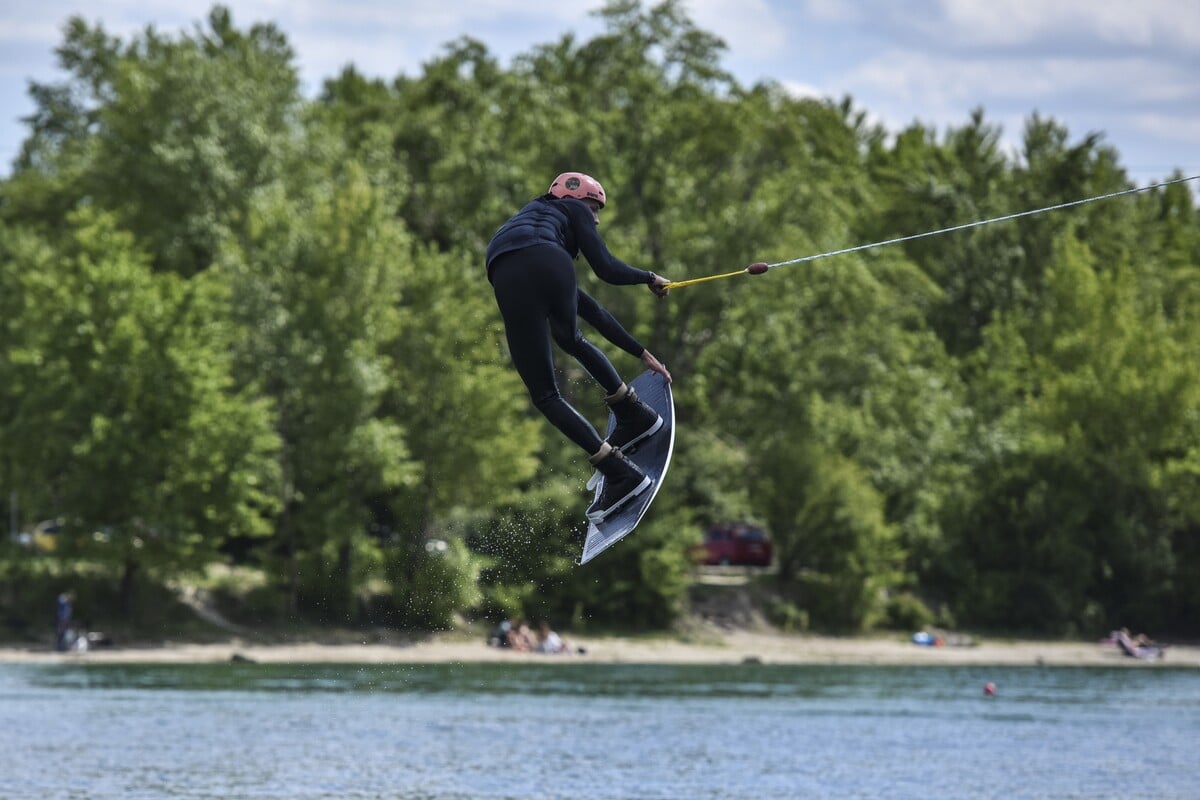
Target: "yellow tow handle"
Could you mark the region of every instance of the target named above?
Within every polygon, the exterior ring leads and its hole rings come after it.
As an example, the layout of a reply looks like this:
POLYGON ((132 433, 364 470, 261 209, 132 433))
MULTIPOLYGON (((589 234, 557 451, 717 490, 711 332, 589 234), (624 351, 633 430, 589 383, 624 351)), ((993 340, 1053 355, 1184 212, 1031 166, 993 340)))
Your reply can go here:
POLYGON ((758 262, 743 269, 727 273, 678 281, 673 281, 666 284, 664 288, 668 290, 684 287, 697 284, 736 276, 744 274, 762 274, 768 271, 770 265, 762 262, 758 262))

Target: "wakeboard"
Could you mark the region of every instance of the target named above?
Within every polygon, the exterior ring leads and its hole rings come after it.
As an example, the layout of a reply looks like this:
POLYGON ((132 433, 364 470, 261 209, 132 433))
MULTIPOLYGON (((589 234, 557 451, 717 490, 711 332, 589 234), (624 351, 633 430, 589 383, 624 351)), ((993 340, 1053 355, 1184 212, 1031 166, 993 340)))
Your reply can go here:
MULTIPOLYGON (((652 407, 663 419, 663 425, 658 431, 627 449, 623 449, 624 454, 654 480, 651 486, 597 523, 589 520, 580 565, 586 563, 634 531, 661 488, 672 457, 675 432, 674 406, 670 384, 659 374, 647 371, 630 383, 639 398, 652 407)), ((604 478, 597 473, 598 478, 588 486, 596 488, 594 498, 598 498, 604 488, 604 478)), ((617 422, 611 411, 605 437, 611 434, 617 422)))

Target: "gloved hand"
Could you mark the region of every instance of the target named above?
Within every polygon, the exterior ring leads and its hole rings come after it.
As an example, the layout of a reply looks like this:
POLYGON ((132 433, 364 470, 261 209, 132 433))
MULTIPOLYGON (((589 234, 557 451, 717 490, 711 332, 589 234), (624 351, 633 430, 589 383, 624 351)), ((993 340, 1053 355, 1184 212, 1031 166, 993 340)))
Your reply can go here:
POLYGON ((668 296, 670 290, 666 288, 671 281, 652 272, 650 280, 648 284, 650 291, 660 298, 668 296))

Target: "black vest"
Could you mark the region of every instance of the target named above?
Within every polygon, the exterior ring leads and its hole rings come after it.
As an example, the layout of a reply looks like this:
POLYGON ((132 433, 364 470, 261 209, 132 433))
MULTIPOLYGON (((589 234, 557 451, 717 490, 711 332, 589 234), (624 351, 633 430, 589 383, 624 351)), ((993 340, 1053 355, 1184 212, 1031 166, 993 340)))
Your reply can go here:
POLYGON ((574 202, 582 205, 582 201, 571 199, 559 199, 542 196, 531 201, 499 228, 493 236, 486 251, 486 264, 489 270, 495 259, 503 254, 537 245, 551 244, 561 246, 574 259, 579 250, 569 217, 560 204, 574 202))

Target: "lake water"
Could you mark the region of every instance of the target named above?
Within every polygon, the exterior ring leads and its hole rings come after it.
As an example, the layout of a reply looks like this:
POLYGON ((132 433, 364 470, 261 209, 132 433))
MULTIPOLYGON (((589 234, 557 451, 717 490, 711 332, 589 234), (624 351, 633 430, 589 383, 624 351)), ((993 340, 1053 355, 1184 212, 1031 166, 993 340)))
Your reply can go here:
POLYGON ((993 668, 772 666, 646 666, 548 662, 544 664, 415 665, 0 665, 0 798, 391 798, 406 800, 729 798, 1200 798, 1200 671, 1175 669, 993 668), (983 695, 986 682, 996 683, 996 697, 983 695))

